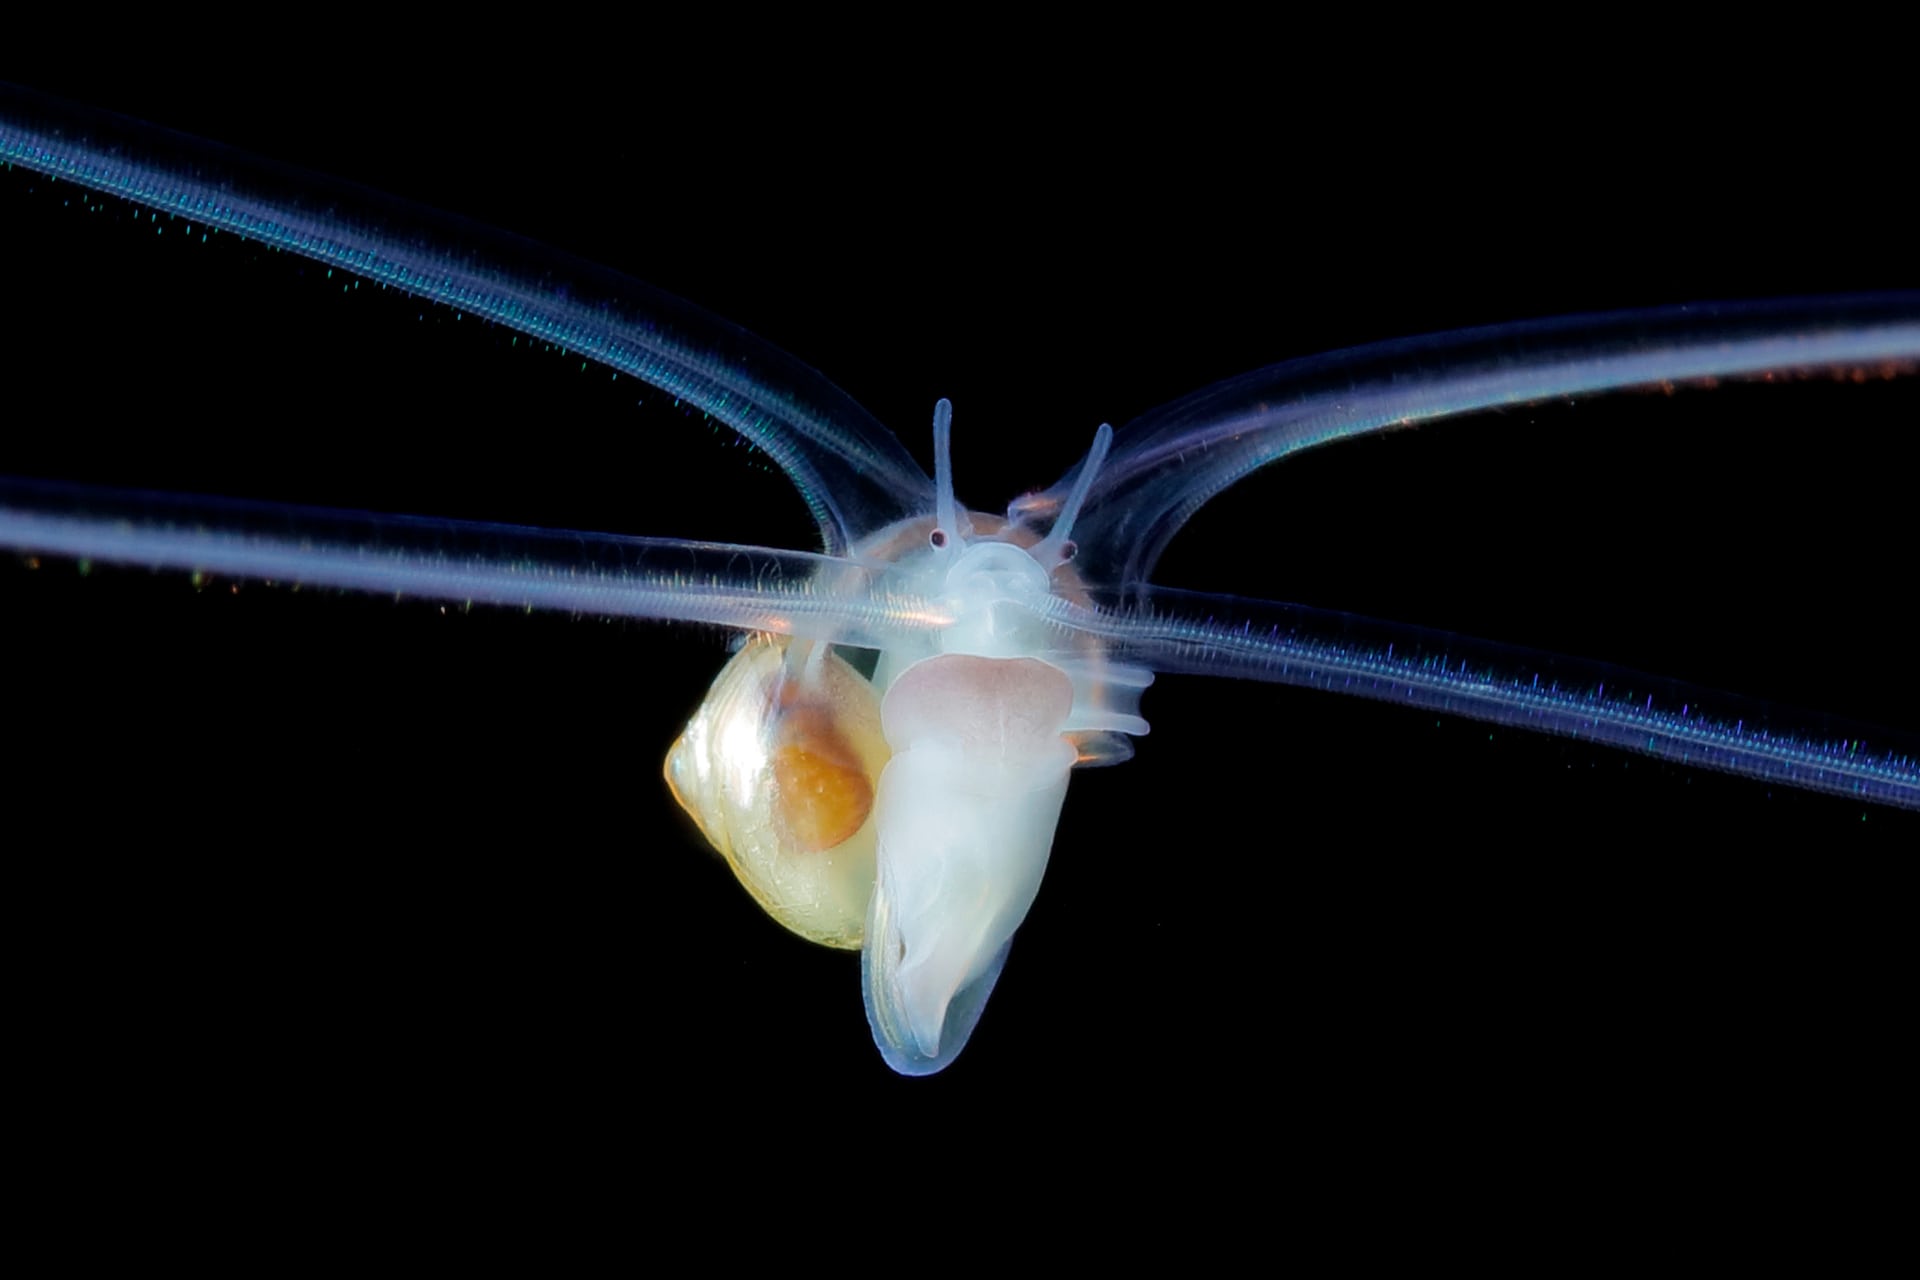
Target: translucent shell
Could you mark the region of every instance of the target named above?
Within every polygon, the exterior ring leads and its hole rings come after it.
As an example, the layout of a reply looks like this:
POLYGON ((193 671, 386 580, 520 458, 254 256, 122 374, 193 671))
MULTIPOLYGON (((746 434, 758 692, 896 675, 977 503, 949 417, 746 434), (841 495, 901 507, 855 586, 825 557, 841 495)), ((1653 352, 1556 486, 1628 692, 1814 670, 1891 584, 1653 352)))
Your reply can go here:
POLYGON ((882 733, 879 697, 865 678, 827 648, 791 647, 785 638, 755 636, 726 664, 666 759, 665 776, 671 791, 757 902, 782 925, 811 941, 854 950, 861 946, 875 872, 875 788, 890 754, 882 733))

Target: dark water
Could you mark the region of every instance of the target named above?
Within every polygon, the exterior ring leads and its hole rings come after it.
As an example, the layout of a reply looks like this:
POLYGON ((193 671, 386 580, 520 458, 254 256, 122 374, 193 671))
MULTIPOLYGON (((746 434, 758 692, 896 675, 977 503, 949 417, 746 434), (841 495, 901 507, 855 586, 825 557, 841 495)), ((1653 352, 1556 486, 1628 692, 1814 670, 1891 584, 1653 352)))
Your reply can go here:
MULTIPOLYGON (((1886 1064, 1880 1033, 1903 960, 1912 818, 1523 734, 1289 690, 1170 678, 1149 694, 1138 760, 1075 780, 1045 888, 972 1047, 942 1079, 896 1081, 867 1043, 854 960, 796 943, 761 917, 674 809, 657 775, 666 747, 726 653, 717 633, 433 607, 13 560, 0 566, 14 846, 47 886, 38 894, 36 1057, 138 1125, 189 1108, 290 1134, 406 1123, 447 1135, 609 1131, 640 1144, 674 1097, 843 1117, 878 1104, 905 1118, 1007 1101, 1169 1133, 1226 1116, 1330 1160, 1352 1140, 1446 1146, 1470 1132, 1520 1146, 1688 1110, 1730 1130, 1755 1087, 1792 1088, 1787 1062, 1886 1064)), ((960 491, 987 508, 1069 466, 1094 426, 1267 361, 1365 340, 1560 311, 1885 284, 1868 253, 1758 262, 1681 225, 1663 251, 1607 249, 1597 208, 1536 243, 1461 208, 1433 212, 1361 187, 1318 202, 1242 194, 1245 157, 1025 144, 904 159, 820 119, 748 140, 693 123, 645 136, 486 108, 441 115, 390 89, 388 126, 366 130, 251 85, 243 107, 121 89, 117 104, 287 155, 545 238, 683 293, 821 367, 924 452, 932 400, 954 398, 960 491)), ((1911 385, 1735 389, 1436 428, 1294 464, 1203 515, 1166 563, 1168 582, 1320 603, 1560 649, 1920 727, 1911 665, 1911 385)), ((778 476, 683 414, 445 314, 346 293, 300 264, 164 244, 60 210, 12 174, 0 210, 10 248, 6 465, 117 483, 589 528, 809 546, 806 516, 778 476)))

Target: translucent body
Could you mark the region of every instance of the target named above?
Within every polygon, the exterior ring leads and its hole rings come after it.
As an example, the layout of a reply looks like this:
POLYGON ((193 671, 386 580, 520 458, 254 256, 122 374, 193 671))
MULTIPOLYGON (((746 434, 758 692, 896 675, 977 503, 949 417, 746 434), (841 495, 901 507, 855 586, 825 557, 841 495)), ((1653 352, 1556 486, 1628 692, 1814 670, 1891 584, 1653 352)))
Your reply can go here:
MULTIPOLYGON (((1195 668, 1265 675, 1295 674, 1302 660, 1312 657, 1314 639, 1303 649, 1276 648, 1277 641, 1263 633, 1241 639, 1231 626, 1206 627, 1190 620, 1172 625, 1143 619, 1117 626, 1087 622, 1079 626, 1080 633, 1134 643, 1148 664, 1171 670, 1195 668)), ((1510 705, 1517 700, 1511 689, 1486 690, 1477 674, 1457 674, 1458 655, 1443 667, 1424 654, 1397 673, 1370 672, 1365 665, 1381 658, 1392 641, 1355 660, 1351 654, 1316 660, 1295 678, 1318 684, 1373 680, 1378 688, 1391 692, 1402 687, 1402 677, 1427 672, 1434 679, 1418 687, 1429 691, 1435 705, 1484 714, 1489 707, 1510 705)), ((665 578, 667 604, 638 606, 632 611, 643 616, 675 616, 756 626, 773 620, 756 615, 706 613, 694 606, 671 603, 697 595, 703 576, 719 579, 724 566, 712 569, 696 557, 692 568, 665 578)), ((1581 716, 1578 709, 1569 712, 1565 703, 1551 703, 1544 711, 1520 710, 1513 718, 1549 727, 1576 728, 1567 718, 1581 716)), ((822 615, 833 612, 832 638, 859 642, 859 633, 844 629, 858 624, 843 599, 821 607, 822 615)), ((877 612, 893 624, 905 616, 925 613, 906 593, 884 601, 877 612)), ((560 602, 561 606, 610 614, 624 611, 608 605, 602 593, 560 602)), ((789 562, 749 559, 741 578, 763 588, 771 566, 789 562)), ((231 566, 212 565, 217 570, 245 575, 280 576, 273 569, 240 562, 231 566)), ((397 582, 370 584, 432 594, 417 576, 397 582)), ((449 587, 456 601, 479 595, 470 578, 449 587)), ((1788 765, 1803 777, 1828 767, 1817 761, 1788 765)), ((1189 608, 1190 615, 1228 606, 1198 603, 1189 608)), ((1642 729, 1623 711, 1620 716, 1630 733, 1639 734, 1642 729)), ((728 611, 738 607, 738 592, 715 609, 728 611)), ((868 592, 859 608, 872 612, 875 597, 868 592)), ((1134 597, 1165 603, 1170 596, 1145 597, 1128 587, 1134 597)), ((1677 730, 1668 736, 1685 743, 1689 734, 1677 730)), ((149 543, 140 558, 158 559, 149 543)), ((682 548, 658 548, 662 554, 681 555, 682 548)), ((780 605, 784 613, 794 613, 790 599, 780 605)), ((1568 682, 1587 690, 1582 677, 1568 682)), ((803 575, 793 576, 796 585, 810 580, 803 575)), ((738 553, 727 552, 729 561, 739 561, 738 553)), ((205 555, 196 550, 188 559, 205 555)), ((799 622, 790 626, 799 634, 799 622)))

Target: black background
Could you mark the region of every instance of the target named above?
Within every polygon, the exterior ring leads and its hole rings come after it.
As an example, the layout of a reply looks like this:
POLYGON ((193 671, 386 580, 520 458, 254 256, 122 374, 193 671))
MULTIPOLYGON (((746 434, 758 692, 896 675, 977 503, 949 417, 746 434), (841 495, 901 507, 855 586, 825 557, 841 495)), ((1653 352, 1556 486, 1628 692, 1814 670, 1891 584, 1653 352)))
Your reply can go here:
MULTIPOLYGON (((1138 759, 1075 779, 1043 892, 972 1046, 941 1078, 894 1079, 867 1041, 853 958, 805 946, 763 919, 675 809, 658 777, 663 752, 726 654, 718 632, 438 607, 9 559, 0 569, 16 858, 44 872, 48 941, 25 980, 48 997, 36 1051, 141 1127, 193 1114, 280 1141, 359 1130, 438 1148, 564 1141, 635 1150, 676 1116, 721 1104, 802 1144, 858 1150, 861 1117, 948 1124, 958 1109, 1036 1127, 1082 1117, 1135 1136, 1225 1130, 1341 1165, 1380 1143, 1417 1162, 1466 1143, 1606 1145, 1622 1126, 1739 1145, 1761 1095, 1892 1069, 1884 1004, 1910 954, 1902 912, 1916 827, 1907 816, 1524 734, 1294 690, 1166 677, 1148 696, 1138 759)), ((822 369, 925 457, 932 401, 954 399, 960 494, 987 510, 1066 469, 1094 429, 1262 363, 1371 340, 1561 312, 1912 284, 1880 230, 1797 194, 1835 157, 1677 156, 1651 136, 1592 122, 1545 154, 1509 135, 1500 101, 1430 128, 1326 130, 1255 95, 1134 85, 1107 96, 1008 96, 999 86, 652 72, 613 86, 519 72, 504 92, 461 77, 280 76, 49 87, 506 227, 676 291, 822 369)), ((1199 517, 1162 566, 1167 583, 1311 602, 1605 659, 1912 729, 1912 382, 1743 388, 1523 411, 1329 451, 1253 480, 1199 517)), ((202 250, 60 208, 43 184, 10 174, 0 208, 7 276, 6 465, 115 483, 593 529, 812 546, 806 513, 766 463, 635 389, 446 314, 354 293, 297 261, 202 250)))

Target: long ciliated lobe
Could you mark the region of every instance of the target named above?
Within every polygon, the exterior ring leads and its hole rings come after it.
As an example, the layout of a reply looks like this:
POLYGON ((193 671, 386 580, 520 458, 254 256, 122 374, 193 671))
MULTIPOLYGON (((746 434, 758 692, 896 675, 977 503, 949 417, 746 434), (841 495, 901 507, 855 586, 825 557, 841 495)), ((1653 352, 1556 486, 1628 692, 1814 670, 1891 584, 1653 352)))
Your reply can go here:
POLYGON ((0 545, 25 553, 517 608, 718 624, 745 638, 666 759, 666 783, 753 897, 789 930, 828 946, 860 949, 868 1023, 888 1064, 909 1076, 941 1071, 965 1047, 1041 884, 1072 767, 1123 762, 1146 727, 1137 703, 1156 672, 1184 672, 1310 686, 1568 737, 1883 806, 1920 810, 1920 745, 1898 731, 1850 727, 1674 682, 1500 644, 1287 605, 1186 593, 1149 580, 1163 548, 1200 506, 1255 469, 1318 446, 1494 408, 1620 388, 1865 367, 1893 376, 1920 364, 1920 295, 1707 307, 1518 324, 1351 350, 1259 370, 1165 406, 1116 433, 1103 426, 1084 462, 1052 488, 1016 498, 1003 517, 967 509, 955 496, 947 402, 935 410, 935 478, 868 414, 814 371, 692 306, 643 285, 504 235, 482 235, 437 214, 128 121, 7 89, 0 93, 0 163, 191 224, 258 240, 560 346, 690 401, 763 448, 800 490, 820 528, 821 553, 482 524, 0 480, 0 545))

